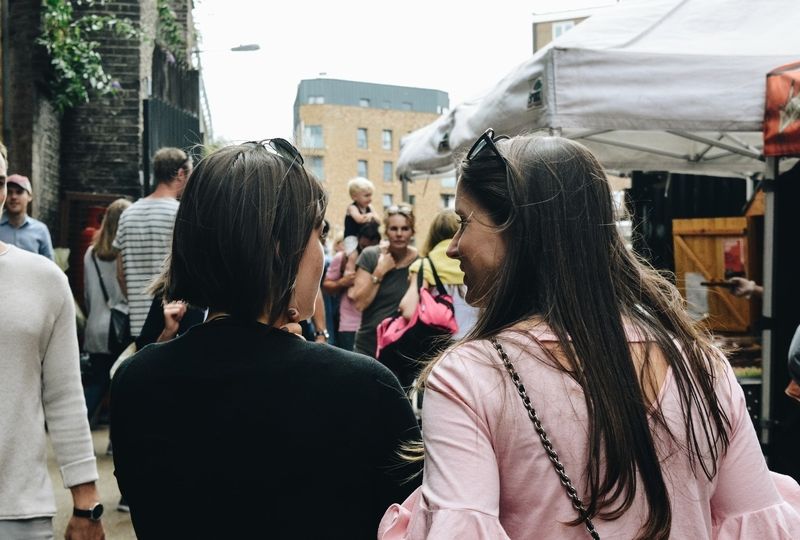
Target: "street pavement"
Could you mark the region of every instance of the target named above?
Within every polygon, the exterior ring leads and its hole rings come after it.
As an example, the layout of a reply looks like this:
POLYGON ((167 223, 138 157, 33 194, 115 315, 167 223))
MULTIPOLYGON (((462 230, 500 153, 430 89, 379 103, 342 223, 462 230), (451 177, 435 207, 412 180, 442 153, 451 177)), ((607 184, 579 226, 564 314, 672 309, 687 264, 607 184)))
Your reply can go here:
MULTIPOLYGON (((101 502, 104 506, 103 523, 107 540, 135 540, 136 536, 133 529, 129 513, 120 512, 116 508, 120 498, 120 493, 113 472, 114 468, 112 457, 105 455, 109 439, 108 425, 96 428, 92 433, 99 475, 98 489, 100 494, 101 502)), ((67 523, 72 513, 73 506, 70 491, 64 488, 58 467, 51 446, 48 453, 48 467, 54 489, 58 511, 54 519, 54 528, 55 538, 63 538, 67 523)))

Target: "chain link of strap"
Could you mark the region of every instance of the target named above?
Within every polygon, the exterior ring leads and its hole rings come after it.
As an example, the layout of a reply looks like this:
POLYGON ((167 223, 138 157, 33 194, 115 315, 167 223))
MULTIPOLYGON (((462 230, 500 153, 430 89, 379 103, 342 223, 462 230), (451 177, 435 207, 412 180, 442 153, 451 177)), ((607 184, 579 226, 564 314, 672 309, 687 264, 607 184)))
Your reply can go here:
POLYGON ((516 370, 510 361, 502 346, 496 338, 490 338, 491 343, 497 351, 519 394, 535 430, 539 437, 547 455, 559 477, 560 482, 565 489, 573 507, 577 510, 584 523, 587 530, 593 539, 599 540, 600 537, 591 520, 586 513, 586 509, 571 480, 565 472, 565 468, 544 429, 536 411, 532 405, 525 388, 516 370))

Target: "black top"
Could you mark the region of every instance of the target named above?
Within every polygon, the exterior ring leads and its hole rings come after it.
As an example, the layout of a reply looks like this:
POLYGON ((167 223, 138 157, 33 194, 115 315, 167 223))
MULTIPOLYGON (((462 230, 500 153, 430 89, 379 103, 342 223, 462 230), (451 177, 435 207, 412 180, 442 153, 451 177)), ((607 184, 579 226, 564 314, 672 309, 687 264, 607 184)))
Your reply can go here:
MULTIPOLYGON (((159 293, 153 299, 145 321, 139 335, 135 340, 137 350, 141 350, 148 344, 155 343, 165 326, 165 321, 163 311, 163 296, 159 293)), ((179 324, 178 335, 182 335, 191 327, 203 322, 205 318, 205 309, 199 308, 192 306, 188 306, 187 310, 179 324)))
POLYGON ((195 327, 173 341, 148 346, 124 362, 113 379, 111 409, 115 472, 121 492, 130 505, 133 524, 138 538, 315 538, 375 539, 380 518, 391 503, 401 501, 420 484, 421 475, 407 481, 421 466, 402 461, 397 454, 399 442, 421 436, 410 405, 392 372, 370 358, 325 345, 306 342, 296 336, 253 322, 219 319, 195 327))
POLYGON ((360 231, 362 224, 357 223, 354 218, 350 215, 349 210, 349 206, 355 206, 360 214, 366 214, 373 211, 372 210, 371 206, 367 206, 366 210, 362 210, 356 203, 351 203, 348 207, 348 211, 346 212, 344 226, 344 237, 353 236, 357 237, 360 231))

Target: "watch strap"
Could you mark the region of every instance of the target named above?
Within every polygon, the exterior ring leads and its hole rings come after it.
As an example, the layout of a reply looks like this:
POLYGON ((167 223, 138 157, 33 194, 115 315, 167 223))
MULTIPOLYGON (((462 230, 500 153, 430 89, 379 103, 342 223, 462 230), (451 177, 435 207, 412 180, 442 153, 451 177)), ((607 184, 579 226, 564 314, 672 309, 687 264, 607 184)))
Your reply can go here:
POLYGON ((99 521, 103 513, 103 505, 98 502, 93 505, 90 509, 82 509, 74 507, 73 510, 73 516, 78 517, 89 519, 93 521, 99 521))

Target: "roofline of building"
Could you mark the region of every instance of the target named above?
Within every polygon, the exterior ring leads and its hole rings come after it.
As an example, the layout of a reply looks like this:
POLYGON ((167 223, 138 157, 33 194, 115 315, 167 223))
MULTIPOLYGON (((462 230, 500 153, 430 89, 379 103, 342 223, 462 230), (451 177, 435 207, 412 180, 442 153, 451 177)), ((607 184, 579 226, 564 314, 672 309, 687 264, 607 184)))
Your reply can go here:
POLYGON ((323 80, 350 83, 364 84, 384 87, 388 87, 435 92, 437 92, 449 95, 447 91, 431 88, 417 87, 402 85, 372 82, 349 79, 345 79, 325 77, 318 77, 312 78, 301 79, 298 86, 304 82, 307 81, 323 80))

